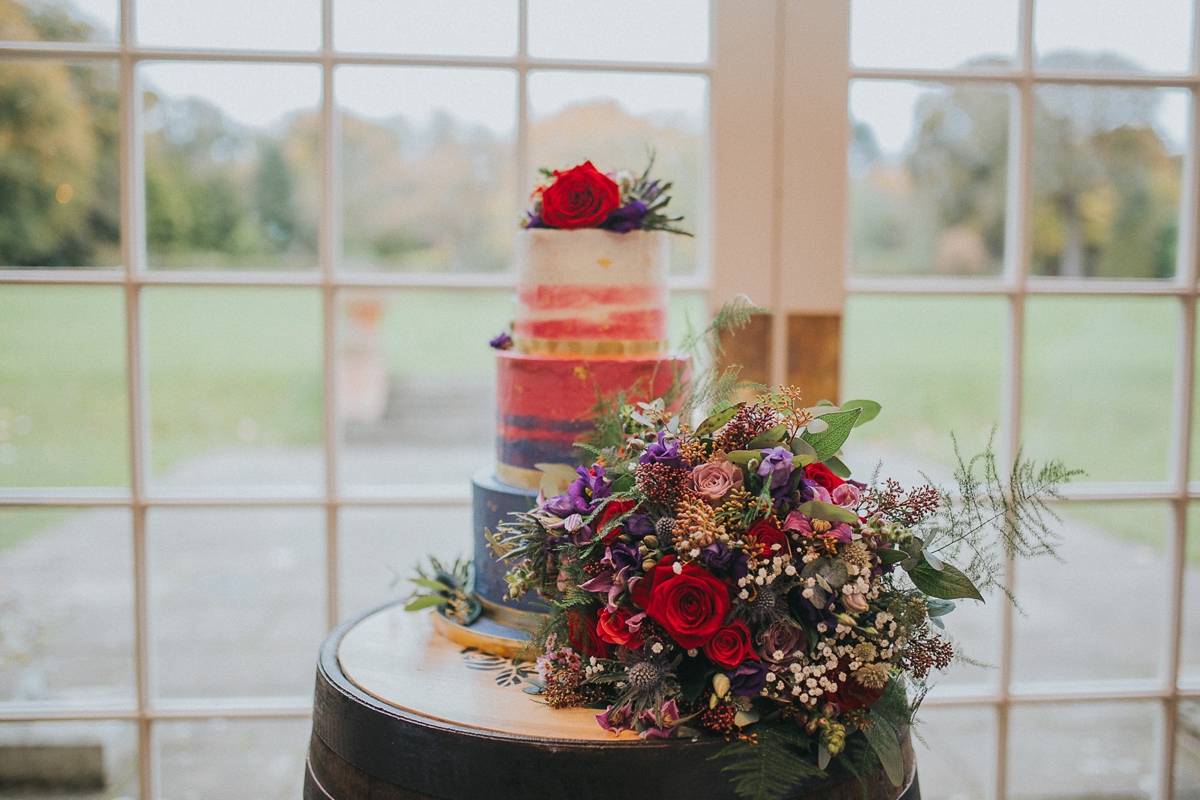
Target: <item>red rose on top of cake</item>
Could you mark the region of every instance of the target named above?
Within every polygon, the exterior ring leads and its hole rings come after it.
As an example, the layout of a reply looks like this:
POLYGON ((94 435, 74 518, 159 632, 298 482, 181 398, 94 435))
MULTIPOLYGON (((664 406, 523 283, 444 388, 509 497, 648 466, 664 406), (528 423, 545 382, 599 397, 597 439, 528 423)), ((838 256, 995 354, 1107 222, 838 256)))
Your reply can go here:
POLYGON ((541 220, 548 226, 566 229, 599 227, 620 204, 620 191, 616 182, 596 169, 588 160, 583 164, 562 172, 555 171, 555 181, 542 191, 541 220))

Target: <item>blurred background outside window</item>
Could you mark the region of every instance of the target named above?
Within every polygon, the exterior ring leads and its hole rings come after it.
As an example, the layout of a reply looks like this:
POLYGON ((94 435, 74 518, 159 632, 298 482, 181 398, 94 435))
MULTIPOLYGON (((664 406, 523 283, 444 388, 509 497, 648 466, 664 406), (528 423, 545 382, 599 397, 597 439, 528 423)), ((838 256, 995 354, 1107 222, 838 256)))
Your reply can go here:
MULTIPOLYGON (((469 550, 469 477, 492 462, 494 357, 484 343, 510 320, 513 230, 538 171, 593 159, 601 169, 640 169, 652 153, 696 239, 672 238, 672 336, 704 321, 713 225, 709 94, 714 36, 707 0, 329 0, 329 31, 317 0, 0 0, 0 354, 0 745, 100 746, 107 788, 77 794, 88 798, 298 798, 315 652, 328 628, 404 591, 399 581, 425 552, 451 557, 469 550)), ((1013 583, 1028 617, 995 602, 956 611, 951 629, 976 664, 958 663, 929 696, 919 755, 926 797, 1144 797, 1200 797, 1200 611, 1200 487, 1188 482, 1200 451, 1191 423, 1196 301, 1195 4, 1192 0, 855 0, 851 3, 843 395, 877 398, 886 412, 858 435, 852 466, 868 475, 878 459, 908 482, 949 477, 952 429, 967 453, 1016 431, 1030 456, 1066 458, 1092 481, 1063 506, 1065 563, 1021 564, 1013 583), (1106 618, 1116 591, 1132 597, 1106 618), (1118 567, 1131 586, 1107 586, 1118 567)))

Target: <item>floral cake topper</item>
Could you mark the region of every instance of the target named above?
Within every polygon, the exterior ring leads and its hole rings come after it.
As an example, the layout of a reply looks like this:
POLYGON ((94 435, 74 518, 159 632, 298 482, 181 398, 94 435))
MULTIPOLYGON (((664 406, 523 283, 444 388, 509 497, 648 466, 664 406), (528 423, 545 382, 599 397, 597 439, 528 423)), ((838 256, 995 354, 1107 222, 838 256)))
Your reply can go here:
POLYGON ((542 169, 541 173, 546 182, 535 189, 531 198, 531 208, 524 216, 523 227, 566 229, 601 228, 621 234, 636 230, 660 230, 690 236, 688 232, 674 226, 684 218, 667 216, 665 210, 671 199, 667 192, 673 184, 649 178, 654 159, 652 155, 649 164, 639 177, 623 171, 611 175, 600 172, 590 160, 564 171, 542 169))

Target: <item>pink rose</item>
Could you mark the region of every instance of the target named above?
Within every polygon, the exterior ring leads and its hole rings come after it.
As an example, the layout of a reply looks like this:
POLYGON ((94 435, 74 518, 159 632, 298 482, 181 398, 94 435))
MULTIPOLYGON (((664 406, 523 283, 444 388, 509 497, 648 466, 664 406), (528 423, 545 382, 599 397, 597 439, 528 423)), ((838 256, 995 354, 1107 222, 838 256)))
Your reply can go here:
POLYGON ((853 509, 857 507, 860 501, 861 494, 859 488, 849 483, 843 483, 832 490, 831 495, 831 499, 834 504, 847 509, 853 509))
POLYGON ((692 487, 695 492, 711 504, 716 505, 733 490, 744 488, 744 479, 740 468, 728 461, 717 461, 702 464, 696 467, 691 474, 692 487))

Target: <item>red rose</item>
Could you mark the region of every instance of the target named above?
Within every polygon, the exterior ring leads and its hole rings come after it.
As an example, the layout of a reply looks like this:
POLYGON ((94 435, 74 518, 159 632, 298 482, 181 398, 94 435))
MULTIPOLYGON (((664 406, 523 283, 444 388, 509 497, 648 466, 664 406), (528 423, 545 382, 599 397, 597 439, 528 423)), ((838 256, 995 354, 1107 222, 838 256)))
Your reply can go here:
POLYGON ((742 621, 735 621, 720 629, 703 648, 704 653, 714 663, 723 668, 732 669, 748 659, 758 660, 759 656, 752 649, 750 631, 742 621))
POLYGON ((600 611, 596 628, 599 638, 614 645, 620 645, 630 648, 640 648, 644 642, 640 634, 629 630, 627 623, 633 615, 631 611, 623 607, 619 607, 612 611, 606 608, 600 611))
POLYGON ((834 474, 830 469, 820 462, 810 464, 805 467, 805 477, 821 486, 831 493, 837 487, 845 483, 843 479, 834 474))
POLYGON ((556 180, 542 192, 542 220, 546 225, 557 228, 570 229, 599 227, 619 205, 619 187, 613 180, 601 173, 589 161, 564 172, 556 172, 556 180))
POLYGON ((790 545, 786 535, 768 520, 764 519, 756 523, 747 532, 747 537, 754 537, 763 546, 764 552, 769 559, 777 555, 785 555, 790 553, 790 545), (774 549, 775 544, 781 545, 778 550, 774 549))
POLYGON ((573 648, 585 656, 595 656, 599 658, 609 658, 611 654, 611 646, 600 637, 597 627, 599 621, 594 613, 585 614, 574 611, 568 614, 568 637, 573 648))
MULTIPOLYGON (((593 526, 595 530, 600 531, 612 520, 617 518, 634 509, 636 505, 635 501, 621 500, 615 500, 609 502, 597 518, 593 526)), ((617 526, 603 536, 603 543, 608 544, 623 532, 622 526, 617 526)))
POLYGON ((631 579, 629 591, 635 606, 640 609, 645 610, 649 604, 651 592, 655 584, 656 576, 660 575, 664 578, 671 574, 671 570, 663 569, 671 566, 677 560, 675 555, 668 555, 658 562, 657 566, 644 576, 631 579))
POLYGON ((681 572, 676 574, 672 565, 660 565, 655 568, 646 613, 661 625, 680 646, 688 649, 700 647, 707 643, 721 627, 731 606, 727 586, 706 570, 692 564, 683 565, 681 572))

